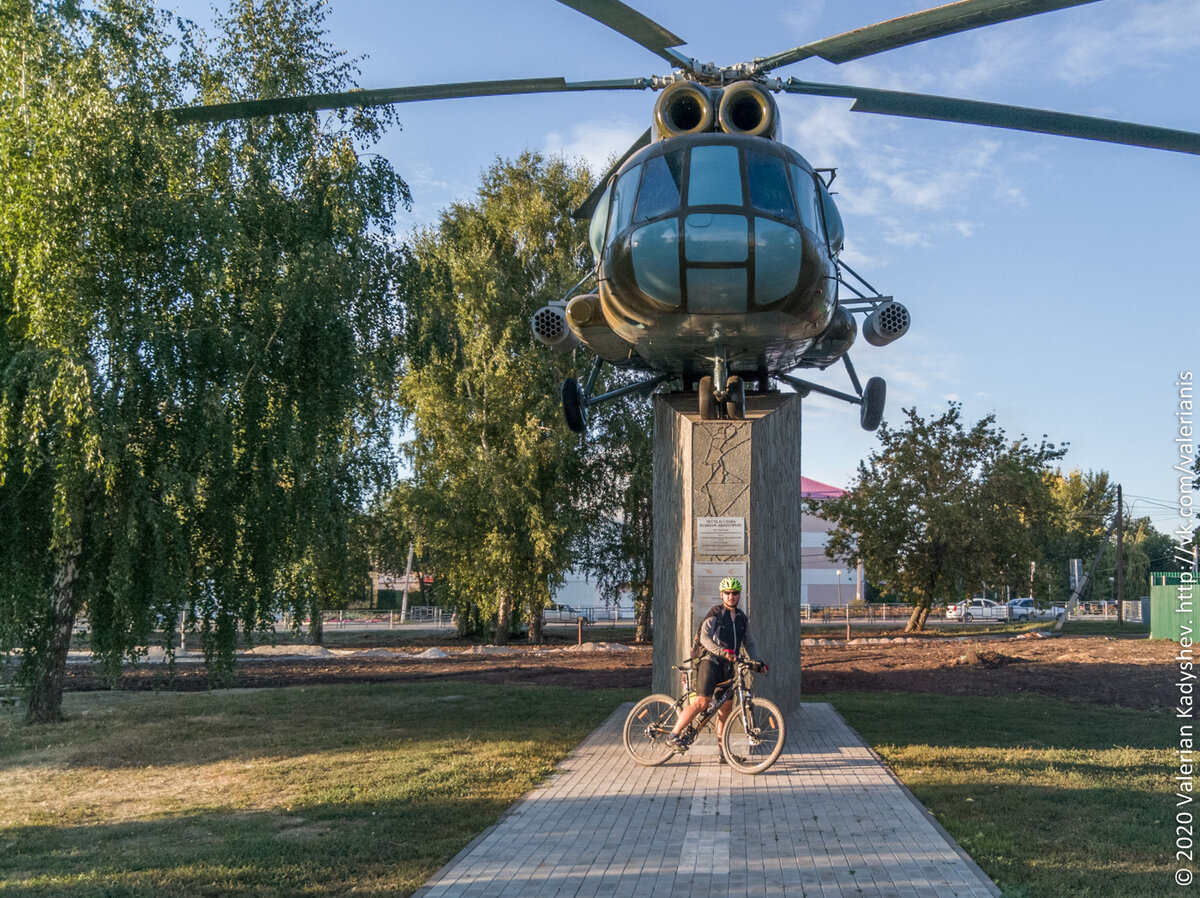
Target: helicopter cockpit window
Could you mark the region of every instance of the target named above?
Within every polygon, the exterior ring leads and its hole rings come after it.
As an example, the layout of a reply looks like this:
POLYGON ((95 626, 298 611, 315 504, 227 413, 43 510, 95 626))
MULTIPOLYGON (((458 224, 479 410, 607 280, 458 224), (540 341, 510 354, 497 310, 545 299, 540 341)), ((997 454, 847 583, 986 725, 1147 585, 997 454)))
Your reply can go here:
POLYGON ((844 227, 841 217, 831 196, 823 183, 818 186, 821 209, 825 226, 830 251, 835 254, 841 251, 844 241, 844 227))
POLYGON ((796 220, 796 208, 788 183, 786 171, 786 163, 780 157, 752 151, 747 151, 747 178, 749 186, 752 206, 759 211, 782 218, 796 220))
POLYGON ((691 162, 688 189, 688 206, 719 205, 743 206, 742 183, 737 147, 716 145, 694 146, 691 151, 691 162))
POLYGON ((819 233, 818 218, 816 210, 816 190, 813 175, 798 165, 792 164, 791 170, 796 202, 801 222, 805 227, 814 233, 819 233))
POLYGON ((641 173, 641 165, 636 165, 621 175, 614 188, 614 197, 609 217, 610 223, 608 230, 606 246, 612 244, 618 234, 625 230, 631 222, 634 209, 634 201, 639 177, 641 173))
POLYGON ((683 151, 677 150, 650 158, 645 164, 645 169, 638 196, 635 220, 639 222, 649 220, 674 211, 679 208, 682 182, 683 151))
POLYGON ((598 203, 589 227, 589 240, 594 256, 598 259, 601 254, 601 249, 603 245, 612 191, 611 185, 605 191, 598 203))

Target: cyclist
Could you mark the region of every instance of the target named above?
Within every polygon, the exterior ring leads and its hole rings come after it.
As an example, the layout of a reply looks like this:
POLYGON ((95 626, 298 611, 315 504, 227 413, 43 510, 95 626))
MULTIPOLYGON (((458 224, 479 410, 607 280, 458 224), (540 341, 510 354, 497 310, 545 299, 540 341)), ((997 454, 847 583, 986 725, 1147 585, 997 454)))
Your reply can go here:
MULTIPOLYGON (((681 713, 666 742, 676 751, 685 751, 690 743, 682 735, 693 719, 705 711, 719 684, 728 682, 734 675, 733 662, 741 649, 765 671, 766 667, 758 656, 754 642, 749 632, 748 616, 738 608, 743 586, 737 578, 729 577, 720 582, 721 605, 714 607, 702 623, 699 636, 703 652, 697 671, 696 697, 681 713)), ((721 744, 721 738, 726 720, 733 710, 733 702, 728 702, 717 713, 716 732, 720 764, 727 764, 721 744)))

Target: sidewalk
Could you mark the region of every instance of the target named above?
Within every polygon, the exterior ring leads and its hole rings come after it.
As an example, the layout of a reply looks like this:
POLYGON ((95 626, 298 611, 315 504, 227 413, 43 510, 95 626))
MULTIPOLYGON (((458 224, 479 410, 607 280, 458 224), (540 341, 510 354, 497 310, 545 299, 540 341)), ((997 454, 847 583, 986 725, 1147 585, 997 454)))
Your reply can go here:
POLYGON ((621 728, 629 706, 619 709, 568 757, 548 782, 525 797, 416 892, 414 898, 591 898, 693 898, 774 898, 778 896, 863 896, 867 898, 949 898, 953 896, 999 896, 998 890, 879 761, 829 704, 806 704, 789 719, 786 751, 769 771, 749 777, 717 765, 715 739, 706 734, 689 753, 658 768, 641 768, 630 761, 621 743, 621 728))

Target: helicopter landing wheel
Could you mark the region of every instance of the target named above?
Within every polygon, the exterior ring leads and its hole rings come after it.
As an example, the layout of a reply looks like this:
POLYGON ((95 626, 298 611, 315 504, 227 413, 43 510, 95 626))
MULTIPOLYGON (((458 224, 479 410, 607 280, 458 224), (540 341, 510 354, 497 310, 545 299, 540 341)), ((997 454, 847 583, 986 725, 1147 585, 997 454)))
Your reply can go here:
POLYGON ((705 376, 700 379, 698 395, 699 413, 701 420, 715 420, 718 416, 717 405, 713 387, 713 377, 705 376))
POLYGON ((563 381, 561 391, 564 415, 569 429, 576 433, 581 434, 586 431, 587 423, 586 407, 581 386, 576 378, 569 378, 563 381))
POLYGON ((882 419, 886 397, 886 382, 881 377, 872 377, 868 381, 863 392, 860 413, 860 423, 862 428, 867 431, 873 431, 877 429, 882 419))
POLYGON ((726 418, 740 420, 745 418, 745 383, 740 377, 733 375, 728 378, 727 382, 725 406, 726 418))

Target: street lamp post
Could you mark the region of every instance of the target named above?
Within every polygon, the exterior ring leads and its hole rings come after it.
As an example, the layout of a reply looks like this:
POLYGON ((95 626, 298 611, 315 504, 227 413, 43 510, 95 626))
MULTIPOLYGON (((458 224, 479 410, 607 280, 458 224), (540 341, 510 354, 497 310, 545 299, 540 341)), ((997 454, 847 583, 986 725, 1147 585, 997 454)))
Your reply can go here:
MULTIPOLYGON (((846 623, 846 638, 848 642, 851 637, 850 608, 848 604, 845 605, 846 623)), ((835 573, 837 578, 838 595, 839 605, 843 602, 841 586, 841 578, 842 572, 839 568, 835 573)))

